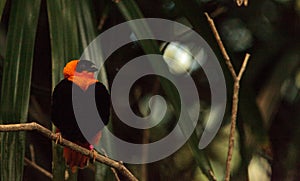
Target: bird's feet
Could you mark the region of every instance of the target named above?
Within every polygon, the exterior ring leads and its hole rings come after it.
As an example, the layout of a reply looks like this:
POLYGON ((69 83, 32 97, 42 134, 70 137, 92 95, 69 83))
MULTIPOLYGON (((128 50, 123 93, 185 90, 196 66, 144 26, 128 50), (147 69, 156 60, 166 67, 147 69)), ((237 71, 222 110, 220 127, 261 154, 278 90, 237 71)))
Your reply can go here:
POLYGON ((60 144, 62 141, 62 136, 60 132, 56 132, 58 133, 55 133, 56 138, 55 142, 57 145, 58 141, 60 144))
POLYGON ((91 163, 95 163, 96 159, 97 153, 93 148, 91 151, 92 160, 91 158, 90 161, 91 163))

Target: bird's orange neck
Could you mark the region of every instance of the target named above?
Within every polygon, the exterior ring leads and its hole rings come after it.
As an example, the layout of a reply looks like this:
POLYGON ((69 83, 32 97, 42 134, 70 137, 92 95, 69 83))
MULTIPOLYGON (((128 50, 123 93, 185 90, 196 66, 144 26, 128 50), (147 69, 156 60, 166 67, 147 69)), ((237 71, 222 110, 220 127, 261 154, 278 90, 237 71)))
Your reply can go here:
POLYGON ((98 80, 94 78, 94 73, 92 72, 82 71, 84 72, 74 72, 76 73, 72 76, 69 76, 68 79, 69 80, 76 84, 77 85, 83 90, 86 91, 90 85, 94 84, 94 83, 98 82, 98 80))
POLYGON ((64 77, 71 81, 77 85, 83 90, 86 91, 90 85, 94 84, 95 83, 99 81, 94 78, 94 72, 90 72, 84 71, 80 72, 76 72, 76 67, 79 61, 80 60, 72 60, 64 67, 63 71, 64 77))

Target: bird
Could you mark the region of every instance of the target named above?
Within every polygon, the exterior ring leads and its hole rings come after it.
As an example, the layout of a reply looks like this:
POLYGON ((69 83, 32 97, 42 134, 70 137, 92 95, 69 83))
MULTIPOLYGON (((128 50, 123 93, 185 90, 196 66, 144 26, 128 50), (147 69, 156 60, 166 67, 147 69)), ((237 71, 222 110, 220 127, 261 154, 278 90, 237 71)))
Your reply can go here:
MULTIPOLYGON (((72 60, 66 64, 63 70, 64 79, 59 82, 55 87, 52 94, 51 119, 56 128, 56 133, 60 139, 62 137, 94 152, 94 146, 92 146, 100 141, 103 127, 108 124, 110 113, 110 94, 104 85, 96 79, 94 77, 95 72, 98 70, 93 62, 89 60, 72 60), (85 115, 83 120, 87 122, 102 121, 101 127, 90 128, 88 138, 84 136, 79 127, 76 118, 76 107, 74 107, 73 101, 79 102, 81 114, 85 115), (98 115, 99 116, 91 115, 89 101, 95 101, 98 115), (96 120, 100 116, 101 120, 96 120)), ((89 162, 89 157, 73 150, 67 147, 64 147, 63 154, 66 164, 74 174, 79 168, 82 169, 88 166, 89 162)))

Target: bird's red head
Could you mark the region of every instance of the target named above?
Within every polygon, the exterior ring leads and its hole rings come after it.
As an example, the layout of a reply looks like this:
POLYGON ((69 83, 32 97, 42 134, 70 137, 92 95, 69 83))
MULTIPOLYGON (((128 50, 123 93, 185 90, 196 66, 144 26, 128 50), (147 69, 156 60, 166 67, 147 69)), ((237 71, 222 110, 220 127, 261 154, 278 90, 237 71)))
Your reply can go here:
POLYGON ((64 68, 63 70, 63 74, 65 78, 68 78, 75 75, 77 65, 79 61, 80 60, 73 60, 69 62, 68 62, 64 68))
POLYGON ((64 78, 66 78, 79 86, 81 89, 86 90, 90 85, 95 83, 99 81, 94 78, 94 72, 98 70, 95 66, 95 64, 90 61, 84 60, 73 60, 69 62, 68 62, 64 68, 63 70, 64 78))

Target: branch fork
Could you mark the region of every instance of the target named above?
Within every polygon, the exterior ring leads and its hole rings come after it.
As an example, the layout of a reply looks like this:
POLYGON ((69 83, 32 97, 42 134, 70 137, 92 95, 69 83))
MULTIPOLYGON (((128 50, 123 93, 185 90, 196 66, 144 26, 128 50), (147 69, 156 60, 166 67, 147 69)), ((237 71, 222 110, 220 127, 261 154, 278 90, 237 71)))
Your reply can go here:
MULTIPOLYGON (((248 61, 250 57, 250 54, 246 53, 243 63, 240 69, 238 75, 236 72, 229 57, 220 37, 213 20, 208 14, 209 13, 205 13, 205 15, 208 21, 213 33, 220 48, 226 64, 231 74, 234 81, 233 92, 232 102, 231 119, 231 125, 229 137, 229 143, 227 156, 225 174, 225 181, 229 181, 230 179, 230 173, 231 163, 233 152, 235 137, 236 122, 238 109, 239 91, 240 85, 240 81, 246 68, 248 61)), ((247 0, 237 0, 237 2, 244 3, 242 2, 247 3, 247 0)))

